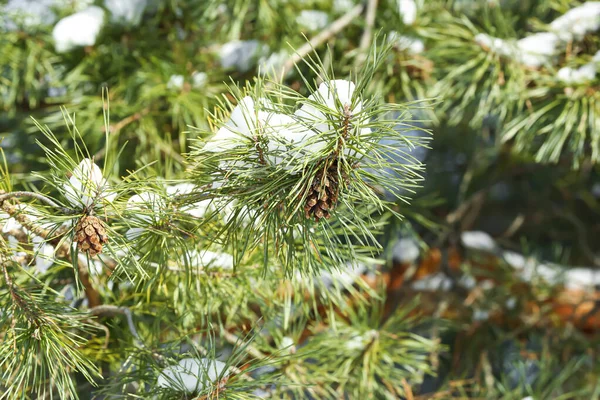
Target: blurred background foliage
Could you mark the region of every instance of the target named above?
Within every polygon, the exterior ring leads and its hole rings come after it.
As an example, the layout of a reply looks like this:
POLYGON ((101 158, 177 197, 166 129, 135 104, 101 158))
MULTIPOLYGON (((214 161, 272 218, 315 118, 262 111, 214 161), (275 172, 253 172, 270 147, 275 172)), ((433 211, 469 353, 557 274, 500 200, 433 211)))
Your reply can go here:
MULTIPOLYGON (((418 311, 433 318, 413 329, 446 346, 439 355, 430 342, 420 348, 432 356, 431 367, 420 365, 425 378, 419 387, 402 386, 405 398, 483 398, 588 399, 600 397, 600 370, 598 361, 599 293, 560 280, 556 287, 531 277, 521 279, 507 254, 518 254, 522 265, 551 265, 565 273, 586 268, 587 285, 600 283, 594 271, 600 267, 600 109, 597 77, 581 81, 561 79, 560 68, 577 68, 592 62, 600 47, 597 27, 569 40, 535 67, 477 35, 516 41, 545 30, 554 19, 587 2, 564 0, 379 0, 371 31, 394 46, 367 92, 392 102, 433 99, 433 108, 414 110, 415 123, 434 132, 429 147, 413 153, 427 165, 423 187, 415 191, 411 205, 398 201, 398 211, 406 217, 389 225, 382 240, 388 261, 383 269, 385 304, 369 298, 367 308, 382 319, 368 322, 369 312, 359 317, 345 315, 335 338, 317 324, 300 323, 295 340, 302 340, 305 329, 318 336, 305 350, 324 353, 322 376, 339 372, 338 360, 348 360, 335 343, 385 327, 382 340, 393 341, 399 329, 395 317, 385 322, 392 309, 404 310, 419 295, 418 311), (418 248, 419 258, 407 260, 407 243, 418 248), (474 243, 466 233, 480 233, 474 243), (468 277, 476 283, 461 284, 468 277)), ((299 48, 358 6, 361 14, 314 49, 326 67, 342 78, 355 75, 361 68, 367 4, 353 0, 228 0, 224 1, 132 0, 131 7, 141 7, 140 17, 118 20, 111 1, 76 0, 49 2, 43 14, 27 5, 17 14, 14 0, 0 2, 0 141, 17 187, 39 187, 43 184, 30 173, 48 168, 36 140, 44 141, 33 119, 52 130, 67 150, 74 151, 63 113, 73 114, 77 128, 98 164, 111 154, 109 178, 116 182, 128 171, 154 163, 146 172, 174 179, 182 176, 190 139, 197 136, 195 128, 211 129, 212 113, 227 95, 227 86, 250 83, 258 73, 274 73, 299 48), (102 24, 94 43, 59 52, 53 32, 58 20, 95 4, 104 11, 102 24), (109 109, 110 147, 106 148, 104 114, 109 109)), ((312 74, 308 66, 299 62, 282 80, 293 89, 308 94, 300 76, 312 74)), ((347 396, 358 399, 364 393, 359 370, 349 368, 347 396)), ((340 393, 297 387, 285 395, 309 398, 334 397, 340 393)), ((213 312, 244 303, 244 292, 210 306, 213 312)), ((290 368, 288 378, 296 377, 301 384, 303 370, 290 368)), ((217 293, 234 293, 240 286, 229 283, 217 293)), ((391 398, 392 393, 376 389, 371 398, 391 398)), ((284 305, 269 303, 256 315, 269 315, 269 308, 284 305)), ((209 279, 203 285, 207 298, 214 282, 209 279)), ((398 382, 407 366, 396 365, 398 382)), ((257 342, 264 352, 273 344, 257 342)), ((254 286, 242 280, 246 293, 254 286)))

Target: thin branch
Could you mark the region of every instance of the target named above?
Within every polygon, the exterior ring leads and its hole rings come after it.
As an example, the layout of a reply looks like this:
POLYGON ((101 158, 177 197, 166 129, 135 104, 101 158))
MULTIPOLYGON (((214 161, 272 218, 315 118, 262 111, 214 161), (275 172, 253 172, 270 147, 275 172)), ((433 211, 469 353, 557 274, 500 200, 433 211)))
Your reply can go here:
POLYGON ((134 324, 131 311, 128 307, 122 307, 111 305, 101 305, 90 308, 89 311, 93 316, 113 317, 119 315, 124 315, 126 318, 129 330, 139 344, 142 345, 141 339, 134 324))
POLYGON ((359 47, 361 54, 364 54, 371 43, 373 26, 375 21, 378 2, 378 0, 369 0, 367 6, 366 15, 365 19, 366 25, 362 35, 359 47))
POLYGON ((150 105, 141 110, 125 118, 114 124, 109 125, 109 133, 115 133, 119 131, 128 125, 140 119, 146 115, 150 112, 150 105))
POLYGON ((311 39, 309 42, 300 47, 292 57, 286 61, 281 70, 280 76, 284 77, 293 67, 296 63, 300 61, 314 49, 327 41, 354 21, 364 10, 364 5, 360 4, 357 5, 340 18, 336 20, 326 29, 322 31, 311 39))
MULTIPOLYGON (((100 295, 96 289, 92 285, 87 267, 87 263, 82 262, 77 255, 76 251, 72 251, 72 242, 69 240, 65 240, 59 243, 61 243, 57 253, 57 257, 64 256, 71 260, 75 257, 77 257, 77 261, 79 277, 84 288, 90 307, 93 307, 101 304, 100 295)), ((36 235, 48 240, 51 236, 51 232, 42 228, 34 223, 19 209, 5 200, 5 201, 0 202, 0 208, 12 217, 13 217, 24 227, 36 235)))
MULTIPOLYGON (((253 381, 254 379, 249 375, 245 372, 238 368, 230 364, 227 368, 242 378, 248 381, 253 381)), ((208 358, 212 357, 207 349, 199 345, 196 345, 195 347, 203 357, 207 357, 208 358)))
POLYGON ((24 191, 18 191, 14 192, 11 192, 0 195, 0 204, 4 201, 10 199, 18 197, 27 197, 34 198, 43 202, 52 207, 57 209, 66 215, 73 215, 77 214, 81 212, 80 210, 73 209, 61 206, 49 198, 39 193, 24 191))
MULTIPOLYGON (((259 360, 263 360, 269 357, 263 353, 259 350, 247 343, 243 348, 244 351, 253 357, 259 360)), ((223 328, 222 333, 223 338, 228 342, 233 345, 239 345, 244 343, 239 337, 231 333, 224 329, 223 328)))

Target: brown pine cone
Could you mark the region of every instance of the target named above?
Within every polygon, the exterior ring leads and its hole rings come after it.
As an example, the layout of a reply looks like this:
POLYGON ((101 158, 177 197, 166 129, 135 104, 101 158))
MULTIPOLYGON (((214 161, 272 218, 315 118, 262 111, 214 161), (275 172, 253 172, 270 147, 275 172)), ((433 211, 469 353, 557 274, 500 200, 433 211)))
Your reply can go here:
POLYGON ((329 166, 324 175, 323 169, 318 171, 309 189, 304 208, 306 218, 311 218, 314 216, 316 222, 323 218, 327 219, 331 217, 331 212, 334 208, 338 198, 339 188, 337 164, 337 160, 329 166))
POLYGON ((84 216, 78 222, 75 229, 75 240, 78 245, 78 249, 83 252, 88 253, 91 257, 101 253, 104 244, 108 242, 108 238, 103 224, 101 220, 94 216, 84 216))

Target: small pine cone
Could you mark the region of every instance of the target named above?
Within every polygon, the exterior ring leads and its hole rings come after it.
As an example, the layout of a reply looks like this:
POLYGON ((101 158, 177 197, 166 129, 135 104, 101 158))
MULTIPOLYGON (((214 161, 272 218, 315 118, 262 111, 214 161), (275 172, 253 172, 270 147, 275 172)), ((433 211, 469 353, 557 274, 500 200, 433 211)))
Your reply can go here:
POLYGON ((83 252, 88 253, 91 257, 101 253, 104 244, 108 242, 108 238, 106 234, 106 231, 101 220, 94 216, 84 216, 78 222, 75 229, 75 240, 78 245, 78 249, 83 252))
POLYGON ((324 176, 322 170, 317 173, 309 189, 304 208, 306 218, 310 218, 314 217, 317 222, 323 218, 327 219, 331 217, 331 212, 334 208, 338 198, 339 188, 337 165, 335 161, 327 170, 324 176))

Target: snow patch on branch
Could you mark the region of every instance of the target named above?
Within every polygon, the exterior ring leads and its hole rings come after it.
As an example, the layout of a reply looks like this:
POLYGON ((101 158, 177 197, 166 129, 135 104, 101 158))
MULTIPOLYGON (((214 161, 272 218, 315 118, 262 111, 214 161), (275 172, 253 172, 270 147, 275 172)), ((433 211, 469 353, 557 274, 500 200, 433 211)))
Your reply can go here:
POLYGON ((91 6, 83 10, 60 20, 55 26, 52 33, 55 44, 56 51, 60 53, 64 53, 81 46, 93 46, 104 24, 104 16, 105 12, 102 8, 95 6, 91 6))
POLYGON ((174 365, 164 368, 158 378, 157 383, 157 387, 172 389, 188 393, 198 392, 203 390, 218 382, 218 380, 226 377, 229 375, 226 364, 220 361, 206 358, 186 358, 179 361, 177 365, 174 365))

